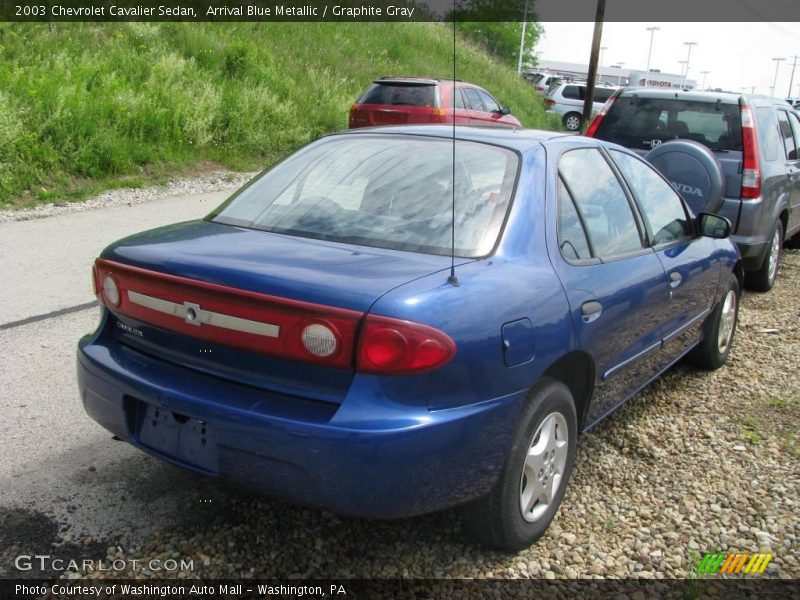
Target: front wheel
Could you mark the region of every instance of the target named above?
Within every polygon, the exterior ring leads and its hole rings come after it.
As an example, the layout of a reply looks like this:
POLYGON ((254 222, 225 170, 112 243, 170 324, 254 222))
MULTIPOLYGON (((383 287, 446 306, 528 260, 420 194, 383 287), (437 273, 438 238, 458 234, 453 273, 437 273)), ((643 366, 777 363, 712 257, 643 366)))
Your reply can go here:
POLYGON ((574 463, 577 438, 577 420, 574 402, 570 390, 559 381, 545 378, 530 394, 523 409, 506 463, 495 487, 487 496, 466 507, 463 516, 463 525, 466 532, 479 541, 506 551, 519 551, 529 546, 543 534, 552 520, 562 500, 574 463))
POLYGON ((692 362, 701 369, 714 370, 723 366, 726 362, 731 349, 738 320, 738 315, 740 292, 738 281, 731 274, 731 280, 728 284, 721 299, 707 323, 704 339, 695 349, 690 356, 692 362))
POLYGON ((779 220, 776 224, 771 237, 767 254, 760 269, 746 273, 746 281, 748 289, 760 292, 766 292, 772 289, 776 280, 780 263, 784 232, 782 222, 779 220))
POLYGON ((583 122, 583 117, 579 113, 572 112, 565 115, 562 120, 563 124, 568 131, 578 131, 581 129, 583 122))

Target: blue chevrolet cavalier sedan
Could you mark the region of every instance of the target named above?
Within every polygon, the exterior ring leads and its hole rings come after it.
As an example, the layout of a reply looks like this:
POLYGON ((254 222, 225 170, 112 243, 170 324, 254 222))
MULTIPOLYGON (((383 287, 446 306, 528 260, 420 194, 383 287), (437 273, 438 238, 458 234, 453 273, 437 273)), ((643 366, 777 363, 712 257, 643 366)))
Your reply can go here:
POLYGON ((720 368, 731 351, 743 269, 726 220, 709 213, 694 215, 674 189, 651 165, 622 147, 587 138, 536 131, 416 126, 361 130, 326 137, 303 148, 246 185, 205 219, 172 225, 125 238, 107 247, 94 265, 94 286, 104 312, 99 328, 78 343, 78 378, 83 405, 91 417, 118 437, 170 463, 208 475, 219 476, 264 493, 341 513, 369 517, 404 517, 461 505, 465 527, 482 541, 506 549, 521 549, 540 537, 557 511, 573 467, 577 438, 685 355, 704 368, 720 368))

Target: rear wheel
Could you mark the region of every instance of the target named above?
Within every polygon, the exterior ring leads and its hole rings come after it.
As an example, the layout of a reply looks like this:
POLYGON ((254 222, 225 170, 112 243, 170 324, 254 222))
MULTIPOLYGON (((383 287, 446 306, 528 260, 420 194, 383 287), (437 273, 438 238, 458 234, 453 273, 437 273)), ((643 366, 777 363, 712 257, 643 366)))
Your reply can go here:
POLYGON ((555 515, 562 499, 573 467, 577 437, 577 420, 573 398, 568 388, 556 380, 545 378, 531 393, 522 412, 509 455, 499 480, 490 494, 468 506, 464 511, 463 524, 465 531, 480 542, 508 551, 518 551, 529 546, 543 534, 555 515))
POLYGON ((770 240, 767 254, 760 269, 746 273, 746 282, 748 289, 761 292, 766 292, 772 289, 776 280, 779 268, 784 234, 782 222, 779 220, 776 224, 770 240))
POLYGON ((566 129, 570 131, 578 131, 581 129, 583 122, 583 118, 580 114, 573 112, 564 115, 562 121, 566 129))
POLYGON ((732 274, 728 284, 722 297, 707 324, 704 339, 696 348, 690 356, 691 361, 700 368, 711 370, 717 369, 725 364, 731 349, 738 320, 738 313, 740 294, 739 283, 732 274))

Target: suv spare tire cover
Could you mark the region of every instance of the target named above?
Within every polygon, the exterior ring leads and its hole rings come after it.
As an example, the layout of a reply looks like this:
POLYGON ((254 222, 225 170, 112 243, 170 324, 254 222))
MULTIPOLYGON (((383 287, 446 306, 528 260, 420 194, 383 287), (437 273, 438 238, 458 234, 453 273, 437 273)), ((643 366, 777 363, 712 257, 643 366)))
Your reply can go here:
POLYGON ((696 215, 702 212, 717 212, 723 204, 724 180, 721 167, 713 151, 701 143, 691 140, 678 139, 665 142, 648 153, 644 158, 651 164, 670 182, 696 215))

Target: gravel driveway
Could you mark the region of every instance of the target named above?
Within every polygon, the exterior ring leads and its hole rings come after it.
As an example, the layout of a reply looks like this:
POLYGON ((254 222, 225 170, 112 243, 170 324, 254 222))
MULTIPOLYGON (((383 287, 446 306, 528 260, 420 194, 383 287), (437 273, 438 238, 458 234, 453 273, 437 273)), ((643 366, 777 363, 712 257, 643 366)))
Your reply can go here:
POLYGON ((576 469, 559 513, 544 537, 531 548, 516 555, 503 554, 463 541, 458 515, 452 511, 404 521, 376 522, 350 519, 251 496, 216 486, 214 492, 197 492, 187 509, 197 514, 191 524, 158 533, 136 548, 109 548, 108 557, 145 561, 158 557, 194 557, 194 570, 182 576, 279 578, 284 577, 540 577, 549 578, 595 576, 656 578, 691 576, 695 562, 707 552, 770 552, 775 555, 765 574, 782 578, 800 578, 800 438, 800 302, 800 250, 786 252, 778 284, 770 294, 744 296, 737 338, 727 368, 708 374, 679 365, 580 441, 576 469))

